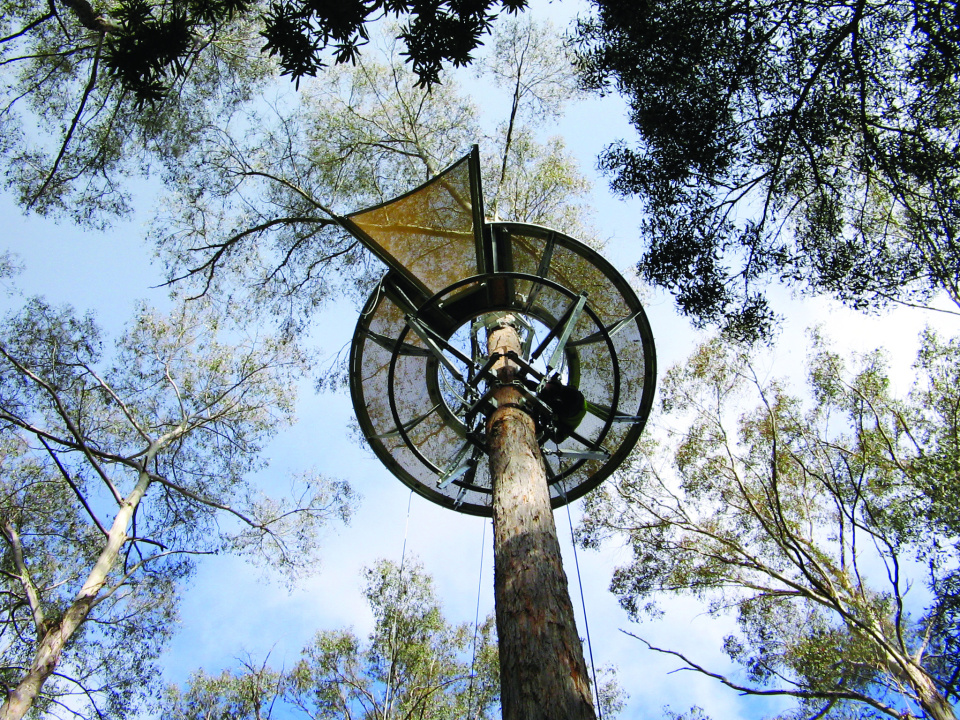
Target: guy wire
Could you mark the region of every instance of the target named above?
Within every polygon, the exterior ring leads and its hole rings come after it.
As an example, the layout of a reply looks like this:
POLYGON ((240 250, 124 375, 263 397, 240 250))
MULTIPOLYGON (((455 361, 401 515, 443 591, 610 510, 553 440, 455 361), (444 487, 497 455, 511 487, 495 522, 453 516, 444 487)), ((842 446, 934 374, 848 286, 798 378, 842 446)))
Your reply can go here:
MULTIPOLYGON (((394 668, 396 656, 396 638, 397 622, 399 613, 395 607, 391 632, 390 653, 391 655, 386 686, 384 704, 384 711, 386 716, 390 715, 391 691, 391 687, 394 673, 394 668)), ((403 579, 402 575, 405 562, 405 555, 411 510, 413 490, 411 489, 408 499, 408 504, 404 535, 402 546, 401 559, 398 576, 399 585, 398 592, 402 592, 403 584, 403 579)))
MULTIPOLYGON (((593 692, 596 702, 598 720, 603 720, 600 695, 600 689, 597 682, 596 668, 593 655, 592 645, 581 577, 570 509, 570 504, 566 496, 566 479, 561 479, 560 483, 561 491, 565 501, 566 512, 570 529, 574 558, 582 609, 593 683, 593 692)), ((560 458, 561 475, 563 471, 563 462, 560 458)))
POLYGON ((475 628, 473 642, 473 654, 471 666, 470 683, 468 694, 468 719, 473 709, 473 701, 476 659, 477 655, 477 641, 479 617, 480 599, 482 584, 482 574, 485 545, 485 540, 486 520, 484 520, 482 527, 482 536, 478 585, 477 599, 475 615, 475 628))

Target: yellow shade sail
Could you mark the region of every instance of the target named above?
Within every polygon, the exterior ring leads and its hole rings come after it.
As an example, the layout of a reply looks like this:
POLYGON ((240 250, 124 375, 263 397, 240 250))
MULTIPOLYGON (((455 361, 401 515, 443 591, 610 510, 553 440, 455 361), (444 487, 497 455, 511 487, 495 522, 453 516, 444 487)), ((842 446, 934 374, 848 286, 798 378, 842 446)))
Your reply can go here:
POLYGON ((475 147, 472 152, 440 174, 416 189, 386 203, 348 215, 346 219, 349 228, 386 264, 404 276, 428 298, 464 278, 484 272, 482 237, 483 227, 483 214, 479 183, 479 153, 475 147))

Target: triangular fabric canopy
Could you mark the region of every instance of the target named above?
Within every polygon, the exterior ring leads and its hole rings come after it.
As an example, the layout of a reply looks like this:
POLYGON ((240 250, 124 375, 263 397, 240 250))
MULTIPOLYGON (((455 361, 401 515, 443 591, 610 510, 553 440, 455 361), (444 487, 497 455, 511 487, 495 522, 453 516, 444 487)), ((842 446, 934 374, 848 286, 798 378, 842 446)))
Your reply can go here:
POLYGON ((344 218, 344 225, 393 270, 401 274, 426 299, 463 278, 484 273, 487 265, 484 258, 483 232, 484 222, 480 178, 478 149, 475 145, 470 153, 440 174, 414 190, 380 205, 353 213, 344 218))

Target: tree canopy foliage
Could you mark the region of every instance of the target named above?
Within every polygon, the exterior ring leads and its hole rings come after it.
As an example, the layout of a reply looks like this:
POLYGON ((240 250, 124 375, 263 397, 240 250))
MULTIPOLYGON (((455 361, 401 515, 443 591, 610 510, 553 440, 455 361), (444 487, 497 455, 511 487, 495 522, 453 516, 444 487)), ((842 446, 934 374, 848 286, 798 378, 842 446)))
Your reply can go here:
POLYGON ((740 631, 724 639, 723 651, 742 669, 736 674, 705 667, 691 650, 653 648, 677 656, 686 668, 706 674, 745 694, 795 697, 801 707, 783 717, 851 718, 888 717, 955 718, 953 704, 960 700, 957 610, 957 494, 960 468, 960 339, 945 340, 927 331, 916 365, 916 380, 908 396, 896 397, 881 353, 860 356, 852 368, 817 338, 809 366, 810 403, 807 407, 777 382, 761 382, 748 356, 719 340, 703 346, 684 365, 671 368, 663 381, 663 425, 659 440, 648 439, 644 454, 591 497, 580 532, 582 541, 592 546, 611 536, 628 542, 633 560, 615 572, 611 587, 635 621, 659 612, 656 603, 672 594, 691 594, 708 605, 710 614, 734 613, 740 631))
MULTIPOLYGON (((381 63, 367 56, 355 65, 329 69, 319 81, 305 85, 295 104, 251 109, 251 115, 228 125, 212 124, 204 129, 194 148, 170 174, 170 192, 151 232, 169 269, 172 282, 195 292, 251 298, 296 323, 333 293, 352 286, 367 294, 383 268, 334 217, 391 199, 419 185, 462 156, 475 141, 488 135, 478 122, 479 110, 452 80, 427 90, 394 52, 381 63)), ((591 236, 584 199, 590 187, 559 137, 541 143, 534 136, 534 129, 578 92, 571 66, 558 60, 565 50, 553 28, 519 21, 501 25, 494 55, 486 67, 509 93, 505 115, 484 144, 484 191, 501 217, 548 225, 582 238, 591 236), (515 36, 528 46, 522 54, 513 56, 515 36)))
POLYGON ((270 73, 272 65, 256 51, 256 26, 217 7, 218 3, 193 3, 191 13, 207 6, 212 12, 181 32, 165 27, 166 20, 187 12, 186 3, 157 3, 155 7, 142 0, 96 7, 83 0, 64 2, 21 2, 6 0, 0 4, 0 68, 3 77, 0 147, 6 186, 14 190, 23 209, 99 226, 130 210, 131 180, 168 161, 176 162, 203 125, 229 115, 270 73), (121 71, 124 54, 148 66, 141 71, 121 71), (126 26, 142 26, 143 41, 133 42, 126 26), (145 86, 140 99, 130 84, 136 81, 145 86), (152 100, 144 106, 147 88, 153 88, 152 100))
POLYGON ((438 83, 444 62, 460 67, 469 63, 484 34, 488 33, 499 9, 515 14, 526 7, 528 0, 442 0, 426 3, 407 0, 346 0, 335 4, 320 4, 303 0, 272 0, 269 10, 263 17, 264 29, 262 34, 267 40, 264 50, 279 57, 283 72, 297 79, 306 75, 314 76, 326 64, 322 58, 323 51, 330 49, 337 63, 354 62, 358 59, 361 46, 369 42, 368 24, 385 17, 408 17, 397 36, 405 46, 404 54, 418 78, 418 85, 428 87, 438 83))
POLYGON ((639 268, 644 278, 673 291, 680 309, 700 324, 719 324, 738 337, 758 337, 774 319, 762 288, 771 281, 781 281, 809 292, 829 294, 856 308, 876 308, 888 302, 923 303, 940 291, 960 305, 960 8, 951 1, 846 0, 826 6, 813 1, 740 3, 731 0, 595 0, 596 16, 580 25, 581 70, 589 87, 618 90, 628 101, 639 142, 611 144, 601 160, 617 191, 642 197, 646 211, 641 228, 646 246, 639 268))
POLYGON ((230 343, 221 337, 230 324, 205 303, 193 303, 166 316, 143 307, 110 353, 93 318, 34 298, 0 325, 0 604, 0 680, 5 691, 0 717, 11 720, 27 713, 122 718, 157 690, 157 659, 173 629, 180 584, 190 576, 197 555, 228 551, 250 554, 294 575, 308 569, 315 558, 321 529, 332 520, 349 518, 353 498, 349 485, 309 474, 294 482, 289 497, 264 495, 247 476, 264 465, 259 452, 278 427, 291 419, 296 381, 303 369, 303 358, 290 339, 235 337, 230 343))
POLYGON ((465 65, 500 12, 516 13, 525 7, 525 0, 442 0, 425 4, 400 0, 342 0, 331 4, 297 0, 185 0, 177 3, 148 0, 59 0, 28 2, 5 0, 0 3, 0 74, 4 78, 0 114, 0 149, 8 186, 16 190, 23 208, 99 225, 128 210, 131 194, 127 178, 140 176, 152 166, 176 164, 203 125, 227 116, 278 70, 298 81, 331 63, 355 63, 371 36, 370 25, 384 18, 404 19, 396 34, 420 86, 436 85, 444 64, 465 65))
POLYGON ((169 688, 163 714, 172 720, 229 717, 235 720, 266 720, 272 716, 324 720, 346 720, 356 717, 435 720, 454 718, 478 720, 497 717, 499 694, 497 648, 492 617, 476 628, 468 624, 453 625, 444 616, 431 579, 418 562, 407 560, 403 567, 384 559, 364 570, 364 594, 375 623, 367 639, 359 638, 352 629, 319 630, 292 670, 281 672, 246 661, 239 672, 225 671, 216 677, 198 670, 185 689, 169 688))

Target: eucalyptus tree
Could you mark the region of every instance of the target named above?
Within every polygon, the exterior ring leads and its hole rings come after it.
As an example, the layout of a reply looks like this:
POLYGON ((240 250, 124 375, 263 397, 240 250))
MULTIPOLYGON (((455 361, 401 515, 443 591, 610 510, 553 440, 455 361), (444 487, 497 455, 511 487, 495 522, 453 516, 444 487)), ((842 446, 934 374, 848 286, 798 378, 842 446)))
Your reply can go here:
POLYGON ((129 211, 136 180, 167 161, 175 162, 191 145, 200 127, 235 112, 271 74, 274 66, 258 52, 257 26, 234 13, 235 3, 152 3, 140 0, 91 4, 85 0, 22 2, 7 0, 0 4, 0 73, 3 77, 0 122, 0 154, 6 186, 14 191, 22 209, 100 227, 129 211))
POLYGON ((188 686, 182 691, 175 686, 168 687, 164 694, 162 710, 164 715, 172 720, 219 720, 224 717, 233 720, 270 720, 274 715, 274 711, 284 708, 282 698, 284 683, 283 675, 268 665, 268 659, 257 665, 248 658, 240 661, 239 671, 224 670, 214 677, 199 669, 191 676, 188 686))
POLYGON ((286 673, 273 670, 263 663, 244 662, 238 672, 226 671, 214 676, 198 670, 184 689, 168 688, 163 713, 173 720, 226 717, 238 720, 266 720, 271 717, 309 718, 313 720, 345 720, 356 717, 435 720, 454 718, 478 720, 497 717, 499 694, 497 649, 492 617, 476 628, 469 624, 452 624, 444 615, 431 578, 415 560, 399 565, 382 560, 364 570, 364 594, 374 619, 373 629, 365 640, 350 629, 320 630, 304 649, 298 663, 286 673))
POLYGON ((763 287, 780 281, 806 292, 830 295, 856 308, 877 308, 889 303, 925 304, 938 292, 960 305, 960 256, 958 250, 960 171, 960 19, 956 3, 947 1, 847 0, 838 3, 653 0, 594 0, 596 13, 579 28, 583 81, 593 88, 622 93, 638 139, 611 145, 601 159, 619 193, 639 195, 647 206, 641 225, 645 249, 639 267, 645 279, 673 291, 679 308, 699 324, 719 324, 740 337, 763 335, 773 318, 763 287))
POLYGON ((198 555, 228 551, 248 554, 294 576, 314 563, 322 528, 333 520, 349 518, 353 497, 347 484, 308 474, 293 482, 290 495, 264 494, 248 476, 265 464, 259 455, 265 442, 292 417, 296 383, 305 360, 289 338, 246 337, 203 303, 192 303, 163 315, 142 307, 111 353, 105 352, 100 332, 92 318, 34 298, 0 325, 0 588, 0 673, 5 691, 0 718, 66 714, 79 717, 126 717, 157 688, 157 658, 174 628, 180 585, 190 576, 198 555))
MULTIPOLYGON (((533 209, 525 196, 528 188, 537 188, 544 184, 531 175, 538 171, 524 167, 531 154, 537 151, 531 144, 531 130, 547 122, 559 119, 567 102, 577 98, 579 93, 576 77, 570 70, 575 59, 567 42, 560 42, 551 24, 538 25, 529 20, 503 24, 494 34, 495 43, 492 54, 481 61, 479 71, 490 78, 497 87, 510 93, 509 116, 496 128, 496 154, 500 159, 498 174, 491 167, 485 183, 492 190, 486 199, 490 214, 497 219, 499 215, 501 193, 507 199, 510 218, 531 217, 544 213, 533 209), (518 173, 517 167, 525 169, 518 173)), ((541 203, 549 197, 558 206, 552 213, 563 212, 563 187, 551 192, 539 192, 541 203)), ((571 178, 561 170, 557 176, 575 185, 583 180, 571 178)), ((582 194, 570 187, 567 194, 577 197, 582 194)), ((573 212, 582 211, 574 206, 573 212)))
POLYGON ((786 716, 828 718, 873 717, 953 719, 959 695, 960 657, 957 651, 957 492, 960 481, 960 342, 925 334, 913 388, 907 397, 896 397, 880 352, 860 356, 852 370, 818 339, 808 367, 811 398, 808 408, 776 381, 762 382, 744 352, 716 340, 703 346, 685 364, 669 370, 662 384, 663 415, 659 441, 648 440, 645 451, 588 502, 580 539, 592 546, 611 536, 624 540, 632 550, 632 561, 615 572, 611 587, 634 620, 640 621, 669 595, 687 594, 702 600, 713 614, 734 613, 739 631, 724 638, 723 650, 741 669, 739 675, 704 666, 692 650, 652 648, 678 658, 682 664, 746 695, 792 697, 800 706, 786 716))
MULTIPOLYGON (((451 80, 427 90, 394 51, 383 65, 364 56, 356 65, 332 68, 314 82, 305 82, 297 98, 260 109, 241 122, 207 127, 195 146, 170 175, 171 192, 152 232, 169 269, 172 284, 190 284, 195 293, 248 297, 296 322, 344 285, 368 290, 373 277, 380 274, 371 256, 338 223, 336 216, 390 199, 422 183, 458 158, 486 134, 479 121, 482 112, 451 80)), ((496 153, 485 165, 485 192, 496 199, 497 213, 510 219, 550 225, 582 237, 589 229, 584 199, 590 188, 559 138, 540 143, 533 132, 576 93, 571 63, 560 64, 565 47, 554 29, 528 22, 501 26, 508 38, 521 37, 533 47, 522 62, 506 59, 502 37, 491 66, 508 90, 504 122, 483 147, 496 153)))
POLYGON ((14 187, 24 208, 100 225, 126 210, 130 199, 129 178, 141 176, 150 166, 175 163, 191 144, 200 125, 229 115, 269 78, 288 74, 297 82, 331 64, 356 61, 372 34, 370 26, 386 17, 405 21, 396 32, 420 84, 435 85, 445 64, 466 65, 499 13, 515 13, 525 8, 525 0, 482 0, 471 4, 446 0, 426 4, 394 0, 344 0, 331 4, 286 0, 193 0, 172 3, 147 0, 59 0, 26 2, 6 0, 0 4, 0 73, 3 77, 0 147, 8 186, 14 187))

